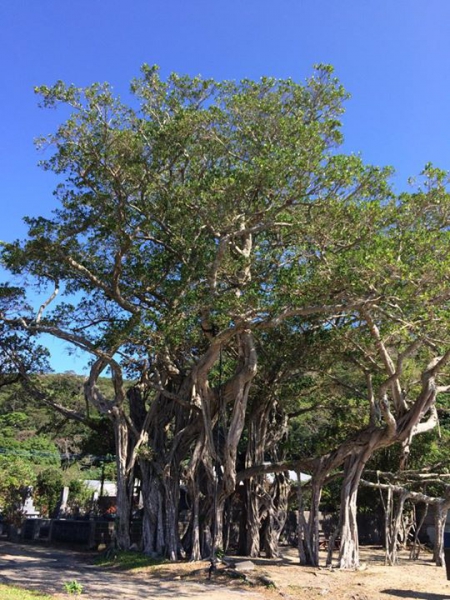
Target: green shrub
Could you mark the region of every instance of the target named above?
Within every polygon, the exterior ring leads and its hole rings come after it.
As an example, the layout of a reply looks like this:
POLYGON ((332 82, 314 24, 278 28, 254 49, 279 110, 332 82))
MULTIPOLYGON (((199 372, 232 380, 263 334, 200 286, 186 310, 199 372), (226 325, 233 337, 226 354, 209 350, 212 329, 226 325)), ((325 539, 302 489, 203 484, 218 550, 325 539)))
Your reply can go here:
POLYGON ((26 459, 16 456, 0 455, 0 503, 6 522, 13 524, 19 525, 22 519, 22 515, 21 508, 26 496, 27 488, 34 485, 36 480, 36 476, 32 467, 26 459))
POLYGON ((61 471, 55 467, 50 467, 41 472, 37 477, 36 490, 36 503, 39 507, 41 514, 52 516, 57 506, 63 485, 63 479, 61 471))
POLYGON ((69 496, 68 505, 72 510, 76 508, 83 512, 87 512, 90 508, 92 497, 93 492, 89 489, 84 481, 78 479, 74 479, 69 482, 69 496))
POLYGON ((83 586, 75 580, 71 580, 73 581, 66 582, 62 585, 66 593, 79 595, 81 594, 83 590, 83 586))

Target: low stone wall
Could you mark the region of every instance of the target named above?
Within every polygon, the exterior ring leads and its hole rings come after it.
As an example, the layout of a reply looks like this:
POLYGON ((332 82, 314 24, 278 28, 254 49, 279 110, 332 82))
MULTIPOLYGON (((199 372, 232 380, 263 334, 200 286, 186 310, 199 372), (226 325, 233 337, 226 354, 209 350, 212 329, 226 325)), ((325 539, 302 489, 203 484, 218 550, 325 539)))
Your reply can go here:
MULTIPOLYGON (((114 533, 114 521, 110 520, 80 519, 39 519, 26 519, 22 525, 21 532, 22 539, 32 541, 42 540, 51 543, 65 543, 79 546, 83 548, 90 549, 98 548, 103 545, 107 546, 111 543, 114 533)), ((132 522, 131 531, 131 537, 132 543, 139 545, 141 539, 142 523, 139 519, 132 522)))
POLYGON ((42 540, 51 543, 63 543, 80 546, 89 549, 97 548, 101 544, 108 545, 112 540, 114 529, 114 522, 108 521, 65 519, 26 519, 22 526, 22 539, 33 541, 42 540))
POLYGON ((45 519, 37 518, 35 519, 26 519, 22 525, 21 530, 21 535, 22 539, 29 540, 38 540, 40 539, 45 540, 49 538, 50 531, 51 521, 50 519, 45 519))

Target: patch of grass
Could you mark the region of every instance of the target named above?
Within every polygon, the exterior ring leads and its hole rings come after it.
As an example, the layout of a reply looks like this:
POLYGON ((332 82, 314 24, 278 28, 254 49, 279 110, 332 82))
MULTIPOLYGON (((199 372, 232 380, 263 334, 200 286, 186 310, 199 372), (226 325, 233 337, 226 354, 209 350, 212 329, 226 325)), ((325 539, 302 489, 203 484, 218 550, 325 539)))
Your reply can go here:
POLYGON ((167 560, 160 558, 156 559, 137 552, 122 551, 118 551, 113 554, 109 553, 98 557, 95 561, 96 564, 103 567, 114 567, 123 570, 140 570, 148 567, 159 566, 167 563, 167 560))
POLYGON ((83 590, 83 586, 75 580, 73 580, 64 583, 63 587, 66 593, 70 594, 79 595, 81 594, 83 590))
POLYGON ((4 584, 0 584, 0 596, 1 600, 52 600, 52 596, 38 592, 15 587, 16 586, 9 586, 4 584))

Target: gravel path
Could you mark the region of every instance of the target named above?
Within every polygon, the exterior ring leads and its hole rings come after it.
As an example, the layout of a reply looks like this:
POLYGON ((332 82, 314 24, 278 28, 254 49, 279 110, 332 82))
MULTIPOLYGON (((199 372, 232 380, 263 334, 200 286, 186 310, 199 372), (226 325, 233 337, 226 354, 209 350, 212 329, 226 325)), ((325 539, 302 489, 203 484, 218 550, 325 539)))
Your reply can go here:
POLYGON ((193 600, 264 600, 260 594, 244 590, 229 589, 209 582, 205 579, 197 583, 189 581, 154 579, 144 575, 124 573, 102 569, 88 563, 86 555, 68 550, 55 549, 42 546, 22 544, 14 544, 0 540, 0 583, 20 586, 52 594, 62 594, 64 582, 75 580, 83 586, 82 598, 86 600, 111 600, 115 599, 128 600, 183 598, 193 600))

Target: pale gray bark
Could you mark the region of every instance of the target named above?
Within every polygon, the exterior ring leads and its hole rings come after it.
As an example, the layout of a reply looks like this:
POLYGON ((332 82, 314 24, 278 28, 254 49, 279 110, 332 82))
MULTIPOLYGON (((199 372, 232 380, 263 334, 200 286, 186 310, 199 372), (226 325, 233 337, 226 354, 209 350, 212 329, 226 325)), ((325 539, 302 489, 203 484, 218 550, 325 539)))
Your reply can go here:
POLYGON ((450 501, 443 499, 435 505, 435 541, 433 555, 434 560, 437 566, 442 566, 445 564, 444 551, 443 536, 448 512, 450 505, 450 501))

